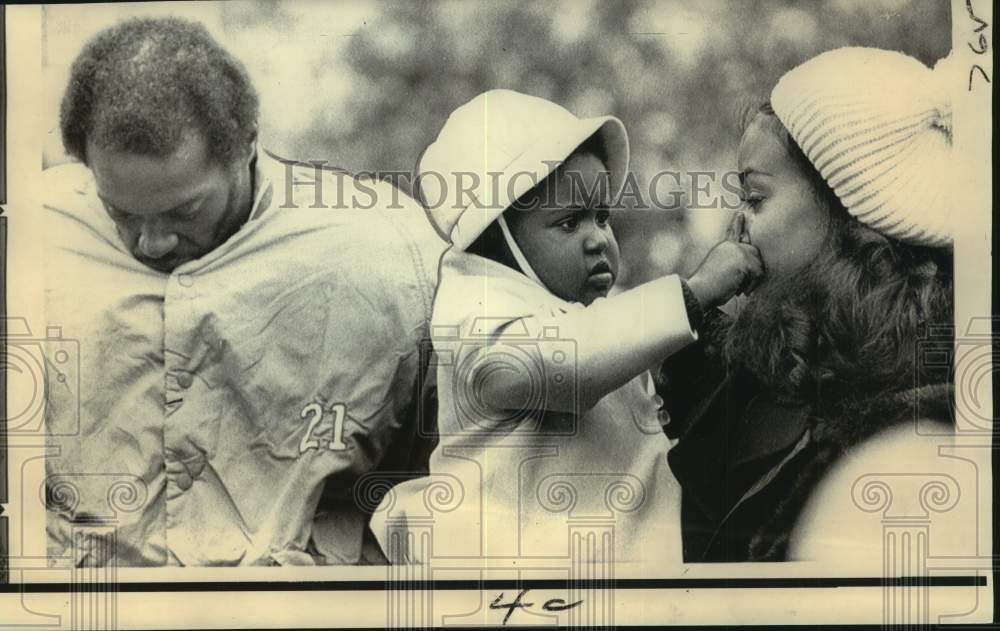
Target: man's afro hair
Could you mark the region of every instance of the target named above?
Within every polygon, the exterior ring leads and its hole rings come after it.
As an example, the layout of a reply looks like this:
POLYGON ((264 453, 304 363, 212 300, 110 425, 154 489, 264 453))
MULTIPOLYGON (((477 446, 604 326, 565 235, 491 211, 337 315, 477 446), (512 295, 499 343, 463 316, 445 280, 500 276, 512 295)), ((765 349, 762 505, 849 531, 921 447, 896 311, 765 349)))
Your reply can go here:
POLYGON ((86 163, 88 140, 103 148, 158 157, 170 155, 179 145, 185 132, 192 129, 199 130, 207 142, 210 160, 226 166, 244 155, 257 133, 258 97, 242 64, 219 46, 202 25, 171 17, 129 19, 105 30, 89 41, 72 65, 69 83, 61 105, 60 120, 63 143, 68 153, 86 163))

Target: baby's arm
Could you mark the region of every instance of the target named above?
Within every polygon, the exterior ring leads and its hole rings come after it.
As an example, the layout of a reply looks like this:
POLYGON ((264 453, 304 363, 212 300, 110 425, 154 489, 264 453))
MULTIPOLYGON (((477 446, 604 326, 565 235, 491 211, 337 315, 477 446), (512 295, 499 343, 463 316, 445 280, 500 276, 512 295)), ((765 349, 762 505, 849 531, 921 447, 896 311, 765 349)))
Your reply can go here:
MULTIPOLYGON (((592 408, 601 398, 697 338, 687 318, 679 276, 668 276, 650 282, 609 299, 599 299, 590 306, 556 316, 544 317, 534 316, 520 320, 533 335, 548 329, 557 333, 556 339, 535 338, 539 351, 536 358, 542 365, 528 366, 510 360, 510 356, 502 353, 487 355, 467 385, 478 389, 484 403, 502 409, 532 399, 532 390, 544 386, 544 408, 553 411, 580 413, 592 408), (550 377, 563 375, 561 382, 557 383, 550 377)), ((507 331, 514 331, 523 345, 522 326, 518 325, 504 328, 496 341, 503 341, 507 331)))
MULTIPOLYGON (((475 388, 485 404, 502 409, 518 406, 519 402, 532 400, 532 391, 541 385, 544 389, 544 410, 581 413, 591 408, 603 397, 697 339, 681 279, 672 275, 654 280, 610 298, 598 299, 588 307, 551 317, 532 316, 521 320, 538 344, 540 366, 527 367, 510 361, 506 354, 486 355, 479 368, 470 374, 466 387, 475 388), (575 358, 558 352, 567 340, 575 346, 575 358), (556 340, 543 339, 539 334, 548 328, 557 332, 556 340), (555 374, 564 376, 560 383, 554 383, 555 374)), ((759 276, 761 267, 756 248, 739 242, 743 225, 742 216, 736 216, 726 240, 714 248, 691 280, 693 292, 701 304, 697 309, 713 307, 728 299, 759 276)), ((516 332, 517 338, 523 345, 523 327, 509 325, 499 331, 497 339, 502 341, 507 332, 516 332)))

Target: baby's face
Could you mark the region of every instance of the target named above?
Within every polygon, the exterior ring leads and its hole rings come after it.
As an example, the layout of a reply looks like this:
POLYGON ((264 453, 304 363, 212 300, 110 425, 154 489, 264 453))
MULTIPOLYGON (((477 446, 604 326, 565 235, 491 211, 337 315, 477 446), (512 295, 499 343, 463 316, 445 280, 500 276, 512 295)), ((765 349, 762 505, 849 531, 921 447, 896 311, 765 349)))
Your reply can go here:
POLYGON ((508 212, 513 236, 538 276, 551 291, 564 300, 589 304, 599 297, 607 296, 619 272, 619 248, 610 224, 608 174, 606 165, 592 153, 573 155, 550 176, 536 187, 534 195, 527 209, 512 208, 508 212))

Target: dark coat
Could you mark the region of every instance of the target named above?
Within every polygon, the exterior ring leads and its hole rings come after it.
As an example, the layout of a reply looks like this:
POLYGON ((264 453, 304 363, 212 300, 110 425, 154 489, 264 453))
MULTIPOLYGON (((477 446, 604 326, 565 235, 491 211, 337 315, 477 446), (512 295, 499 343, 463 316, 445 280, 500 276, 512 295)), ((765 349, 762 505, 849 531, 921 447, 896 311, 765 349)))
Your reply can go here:
POLYGON ((705 336, 704 341, 674 358, 665 370, 667 377, 663 394, 672 419, 666 432, 680 441, 669 453, 669 463, 683 490, 682 511, 684 562, 787 561, 789 537, 809 497, 832 466, 849 451, 883 430, 921 417, 950 423, 954 388, 946 382, 819 406, 814 403, 792 403, 779 401, 746 374, 725 374, 718 349, 711 346, 714 335, 705 336))

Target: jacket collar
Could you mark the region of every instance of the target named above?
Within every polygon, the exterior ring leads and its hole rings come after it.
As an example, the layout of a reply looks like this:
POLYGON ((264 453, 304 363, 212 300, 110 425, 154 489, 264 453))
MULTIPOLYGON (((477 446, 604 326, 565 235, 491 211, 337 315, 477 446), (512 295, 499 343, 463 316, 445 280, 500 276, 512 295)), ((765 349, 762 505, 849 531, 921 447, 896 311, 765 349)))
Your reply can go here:
POLYGON ((740 466, 785 451, 796 443, 807 429, 811 406, 804 404, 784 404, 764 394, 760 394, 751 400, 743 412, 742 426, 739 430, 740 440, 734 455, 734 466, 740 466))
POLYGON ((680 482, 689 501, 694 502, 705 515, 712 519, 721 519, 728 510, 727 498, 734 480, 744 480, 750 471, 740 471, 766 459, 778 459, 779 455, 792 449, 802 438, 808 428, 809 406, 788 406, 768 397, 746 379, 727 376, 720 385, 693 410, 688 429, 668 456, 672 469, 680 482))

